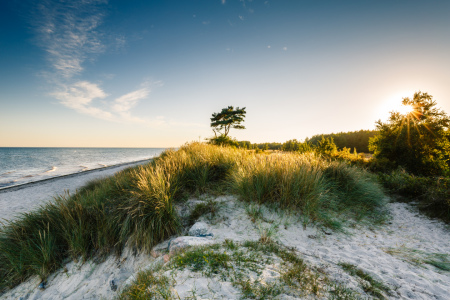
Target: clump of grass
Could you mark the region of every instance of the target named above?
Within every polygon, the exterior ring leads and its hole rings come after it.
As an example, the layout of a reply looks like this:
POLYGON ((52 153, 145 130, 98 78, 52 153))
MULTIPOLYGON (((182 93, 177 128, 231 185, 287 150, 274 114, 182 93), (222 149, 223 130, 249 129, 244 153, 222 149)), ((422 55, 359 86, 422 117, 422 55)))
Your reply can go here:
POLYGON ((305 224, 311 221, 317 222, 336 229, 341 228, 344 220, 350 216, 359 220, 368 219, 377 222, 382 221, 384 213, 381 209, 385 204, 383 191, 373 176, 364 170, 337 162, 329 162, 311 154, 286 154, 259 155, 246 157, 238 163, 238 170, 232 173, 230 182, 232 191, 241 196, 244 200, 261 204, 277 203, 283 208, 301 211, 305 224))
POLYGON ((450 255, 442 253, 431 253, 414 249, 403 247, 398 248, 390 248, 385 250, 385 252, 394 256, 397 256, 406 261, 415 265, 419 266, 424 264, 428 264, 433 266, 443 271, 450 271, 450 255))
POLYGON ((333 286, 332 285, 330 292, 330 299, 333 300, 352 300, 361 299, 361 298, 358 294, 342 285, 337 284, 333 286))
POLYGON ((260 237, 259 241, 264 244, 271 243, 273 242, 273 239, 278 229, 278 225, 277 224, 273 224, 270 226, 269 227, 261 225, 261 223, 258 223, 258 227, 257 228, 260 235, 260 237))
POLYGON ((390 294, 390 288, 383 284, 383 283, 376 280, 371 276, 362 270, 358 268, 354 265, 346 263, 340 263, 339 265, 348 273, 353 276, 357 276, 363 280, 362 287, 365 292, 370 294, 380 299, 387 299, 384 293, 390 294))
POLYGON ((201 271, 203 275, 210 276, 219 274, 219 272, 223 272, 230 269, 230 262, 231 258, 228 254, 215 251, 214 247, 206 247, 204 248, 198 248, 188 251, 176 256, 173 260, 174 266, 179 269, 185 268, 189 268, 192 272, 197 272, 201 271))
POLYGON ((258 220, 262 219, 263 218, 263 214, 262 210, 261 205, 255 204, 251 204, 246 207, 246 212, 252 222, 254 223, 258 220))
POLYGON ((189 224, 194 224, 198 219, 199 218, 204 215, 208 215, 209 219, 211 220, 215 217, 217 212, 219 208, 219 206, 217 202, 211 199, 208 199, 207 201, 200 203, 196 204, 194 208, 191 212, 188 218, 189 222, 189 224))
POLYGON ((243 299, 272 299, 282 293, 284 289, 280 285, 276 283, 262 284, 258 282, 254 282, 249 279, 240 279, 235 282, 234 285, 240 288, 242 295, 243 299))
POLYGON ((129 300, 164 299, 176 299, 175 295, 171 291, 172 282, 169 278, 163 275, 158 274, 154 271, 148 270, 149 271, 139 272, 136 279, 132 284, 125 288, 117 298, 119 300, 129 300))

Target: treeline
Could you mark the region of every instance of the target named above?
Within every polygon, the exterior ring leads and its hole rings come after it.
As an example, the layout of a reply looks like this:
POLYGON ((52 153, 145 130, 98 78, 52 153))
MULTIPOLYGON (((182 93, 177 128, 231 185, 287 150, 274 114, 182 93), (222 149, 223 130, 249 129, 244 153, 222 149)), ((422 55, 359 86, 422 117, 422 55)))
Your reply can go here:
POLYGON ((333 134, 316 135, 302 142, 295 139, 290 140, 283 143, 252 143, 249 141, 238 141, 236 146, 240 148, 251 149, 269 150, 292 151, 307 152, 318 146, 323 137, 326 140, 332 140, 339 151, 346 148, 360 152, 369 153, 369 138, 370 138, 376 135, 377 131, 373 130, 360 130, 358 131, 349 132, 331 133, 333 134))
POLYGON ((325 139, 332 138, 338 149, 343 149, 344 147, 352 149, 356 149, 357 152, 362 152, 367 153, 371 152, 368 147, 369 143, 369 138, 374 137, 378 131, 375 130, 358 130, 360 131, 346 132, 342 132, 329 134, 319 135, 315 135, 306 141, 310 142, 312 145, 317 146, 324 136, 325 139))

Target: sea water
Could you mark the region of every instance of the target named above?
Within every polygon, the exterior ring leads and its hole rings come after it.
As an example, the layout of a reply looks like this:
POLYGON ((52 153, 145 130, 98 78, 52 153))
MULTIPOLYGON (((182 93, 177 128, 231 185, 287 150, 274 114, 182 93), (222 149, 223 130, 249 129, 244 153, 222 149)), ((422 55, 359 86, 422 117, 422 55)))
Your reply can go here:
POLYGON ((148 159, 155 157, 162 153, 166 149, 162 148, 0 148, 0 188, 17 185, 49 178, 61 176, 94 169, 126 163, 148 159))

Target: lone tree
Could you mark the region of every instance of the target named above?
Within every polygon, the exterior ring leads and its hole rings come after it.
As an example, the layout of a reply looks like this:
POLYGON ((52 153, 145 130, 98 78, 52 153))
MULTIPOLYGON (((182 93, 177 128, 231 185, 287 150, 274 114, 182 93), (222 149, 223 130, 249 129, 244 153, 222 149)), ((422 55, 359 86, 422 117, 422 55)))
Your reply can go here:
POLYGON ((223 108, 220 113, 213 113, 211 120, 211 126, 215 135, 216 139, 218 134, 225 138, 227 137, 231 128, 238 129, 245 129, 245 127, 240 123, 244 122, 244 118, 246 113, 245 108, 236 107, 236 109, 232 106, 228 106, 227 108, 223 108))
POLYGON ((376 126, 378 130, 378 134, 370 140, 369 148, 373 151, 376 158, 387 159, 396 166, 400 166, 406 169, 407 171, 417 175, 448 175, 450 172, 450 135, 449 130, 450 120, 446 113, 435 107, 436 103, 430 94, 420 92, 416 92, 412 98, 403 98, 402 104, 409 107, 410 112, 405 114, 397 112, 391 112, 389 120, 385 123, 378 121, 376 126))

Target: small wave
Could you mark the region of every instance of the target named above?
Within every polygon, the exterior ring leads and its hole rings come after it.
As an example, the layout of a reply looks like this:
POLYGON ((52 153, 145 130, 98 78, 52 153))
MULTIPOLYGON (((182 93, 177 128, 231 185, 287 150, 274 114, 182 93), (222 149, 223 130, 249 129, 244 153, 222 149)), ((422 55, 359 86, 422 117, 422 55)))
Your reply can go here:
POLYGON ((88 170, 89 170, 89 167, 88 167, 81 165, 80 164, 81 169, 82 167, 81 172, 88 170))
POLYGON ((53 166, 52 165, 52 169, 46 171, 42 174, 53 172, 57 170, 57 167, 53 166))
POLYGON ((0 178, 1 177, 17 172, 15 171, 11 171, 9 172, 8 172, 0 174, 0 178))
POLYGON ((97 164, 103 167, 107 167, 108 165, 100 163, 97 164))

